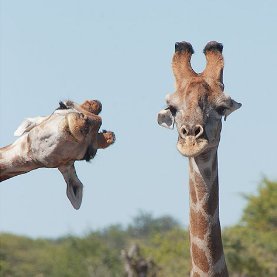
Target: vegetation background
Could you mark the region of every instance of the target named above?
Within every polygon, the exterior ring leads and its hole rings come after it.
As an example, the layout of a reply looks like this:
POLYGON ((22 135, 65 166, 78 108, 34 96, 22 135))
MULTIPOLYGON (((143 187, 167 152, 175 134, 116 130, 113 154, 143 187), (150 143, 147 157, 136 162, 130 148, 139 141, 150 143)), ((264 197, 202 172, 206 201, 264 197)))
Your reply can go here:
MULTIPOLYGON (((70 235, 56 239, 36 239, 4 233, 0 234, 0 272, 3 277, 12 276, 16 277, 35 276, 39 277, 48 276, 59 277, 63 276, 74 277, 78 276, 109 277, 124 276, 123 265, 120 254, 122 249, 128 249, 134 242, 140 246, 142 254, 145 258, 151 258, 158 265, 159 269, 157 276, 172 277, 189 276, 189 250, 188 233, 173 217, 165 216, 154 218, 150 213, 140 212, 125 229, 120 225, 113 225, 98 231, 92 231, 83 237, 71 236, 70 235)), ((243 196, 248 200, 239 224, 223 229, 224 248, 230 275, 234 277, 277 277, 277 182, 264 179, 259 186, 257 194, 243 196)))

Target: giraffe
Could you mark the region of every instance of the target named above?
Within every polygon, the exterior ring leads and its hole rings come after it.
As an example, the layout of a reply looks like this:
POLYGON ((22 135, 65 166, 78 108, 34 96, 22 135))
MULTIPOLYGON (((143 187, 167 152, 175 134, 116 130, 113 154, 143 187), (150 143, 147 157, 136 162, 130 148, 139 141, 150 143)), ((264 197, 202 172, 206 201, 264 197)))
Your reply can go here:
POLYGON ((67 185, 66 193, 72 205, 75 209, 79 209, 81 205, 83 192, 83 185, 77 176, 74 165, 75 160, 84 160, 89 161, 94 157, 98 149, 104 149, 114 143, 115 139, 114 133, 105 131, 98 132, 103 120, 99 115, 102 109, 102 103, 96 100, 88 100, 80 105, 69 100, 68 101, 60 102, 60 106, 50 116, 30 118, 25 120, 15 131, 15 135, 20 137, 15 142, 7 146, 0 148, 0 182, 24 173, 40 168, 58 168, 62 175, 67 185))
POLYGON ((175 124, 178 134, 177 149, 181 154, 189 159, 189 188, 190 208, 189 225, 191 268, 190 277, 211 276, 229 276, 225 260, 222 242, 219 215, 218 174, 218 162, 217 153, 222 125, 222 117, 226 118, 234 111, 242 106, 224 93, 223 74, 224 62, 222 53, 223 44, 213 41, 209 42, 204 48, 207 64, 203 72, 198 74, 192 69, 190 61, 194 51, 190 43, 184 41, 175 43, 175 51, 172 61, 172 67, 176 82, 176 91, 172 94, 166 96, 167 107, 158 113, 158 122, 161 126, 173 129, 175 124))
POLYGON ((121 251, 121 258, 123 259, 124 265, 125 275, 123 276, 130 277, 156 277, 159 270, 160 269, 154 261, 150 258, 145 259, 145 258, 141 256, 140 252, 140 248, 137 244, 133 244, 129 249, 127 252, 125 249, 121 251))

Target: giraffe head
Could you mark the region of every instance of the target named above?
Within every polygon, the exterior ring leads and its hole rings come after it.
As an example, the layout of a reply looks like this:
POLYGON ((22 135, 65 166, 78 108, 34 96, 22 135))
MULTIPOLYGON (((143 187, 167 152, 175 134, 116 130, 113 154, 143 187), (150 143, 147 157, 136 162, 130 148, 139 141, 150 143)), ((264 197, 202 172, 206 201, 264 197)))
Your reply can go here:
POLYGON ((175 124, 179 135, 177 144, 177 148, 182 155, 189 157, 194 157, 199 155, 209 148, 217 147, 219 143, 223 116, 225 120, 229 114, 241 107, 241 104, 235 101, 224 93, 223 74, 224 61, 222 55, 223 45, 217 42, 213 41, 208 43, 204 49, 204 53, 206 57, 207 63, 206 67, 202 73, 197 74, 192 68, 190 62, 191 56, 194 52, 190 43, 186 42, 179 42, 175 44, 175 54, 173 55, 172 66, 173 71, 176 81, 176 91, 172 94, 166 96, 167 108, 159 112, 158 117, 158 122, 161 126, 173 129, 175 124))
POLYGON ((97 100, 88 100, 80 105, 69 100, 68 101, 60 102, 60 106, 49 116, 31 118, 25 119, 15 132, 15 135, 20 137, 15 143, 7 147, 0 149, 0 156, 4 154, 7 156, 1 160, 6 161, 5 165, 0 163, 1 172, 0 177, 1 181, 32 170, 43 167, 50 168, 58 168, 62 174, 66 182, 67 186, 66 194, 75 209, 79 209, 81 205, 83 192, 83 186, 77 176, 74 165, 75 161, 82 160, 88 161, 93 159, 98 149, 103 149, 113 144, 115 140, 115 136, 113 132, 107 131, 98 132, 103 120, 99 115, 102 109, 102 104, 97 100), (7 149, 11 149, 10 150, 8 155, 7 149), (17 166, 7 166, 15 164, 17 166))

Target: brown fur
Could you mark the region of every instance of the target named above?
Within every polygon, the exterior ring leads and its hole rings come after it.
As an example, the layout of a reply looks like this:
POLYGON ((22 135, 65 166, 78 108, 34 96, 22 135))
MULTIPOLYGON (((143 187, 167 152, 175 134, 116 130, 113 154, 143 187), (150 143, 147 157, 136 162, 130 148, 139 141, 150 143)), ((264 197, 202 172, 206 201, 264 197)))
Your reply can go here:
POLYGON ((208 272, 210 267, 208 261, 207 257, 204 251, 199 248, 196 244, 192 243, 192 257, 194 262, 196 266, 202 270, 204 272, 208 272))
POLYGON ((192 179, 190 178, 189 184, 190 188, 190 198, 193 204, 196 204, 197 200, 196 190, 195 189, 195 185, 192 179))
POLYGON ((91 101, 87 100, 79 106, 81 107, 81 108, 93 114, 94 114, 98 115, 102 110, 102 106, 101 102, 97 101, 99 100, 95 100, 91 101))
POLYGON ((224 62, 222 54, 223 47, 222 44, 215 42, 209 42, 204 49, 204 54, 206 55, 207 65, 203 73, 203 76, 217 80, 223 83, 223 72, 224 62))
MULTIPOLYGON (((207 63, 206 67, 202 73, 198 74, 192 69, 190 61, 193 52, 187 51, 180 51, 176 52, 173 56, 172 63, 172 67, 174 75, 176 79, 176 85, 177 89, 184 88, 184 84, 186 84, 190 80, 194 81, 199 80, 202 84, 204 79, 207 83, 211 83, 209 79, 212 79, 214 84, 212 85, 216 85, 216 82, 223 82, 222 74, 224 66, 224 61, 222 53, 222 48, 220 52, 219 49, 215 48, 207 47, 206 45, 204 53, 206 56, 207 63)), ((213 87, 213 91, 215 91, 213 87)))
POLYGON ((198 201, 201 201, 203 198, 207 193, 207 188, 205 183, 204 182, 203 178, 198 175, 200 174, 195 174, 195 179, 194 188, 195 186, 198 201))
POLYGON ((98 133, 97 136, 97 148, 100 149, 100 148, 102 149, 106 148, 113 143, 114 143, 115 139, 114 134, 113 132, 106 132, 106 131, 102 133, 98 133))
POLYGON ((203 215, 201 211, 197 211, 197 212, 192 209, 191 208, 190 213, 191 220, 195 221, 194 222, 191 226, 190 231, 193 236, 198 238, 202 240, 204 239, 204 237, 208 230, 208 222, 204 215, 203 215))
POLYGON ((181 83, 185 76, 191 76, 189 77, 197 76, 197 75, 193 70, 191 66, 190 61, 192 53, 191 53, 187 51, 182 51, 184 52, 176 52, 173 57, 172 64, 173 73, 174 73, 176 79, 176 83, 177 87, 181 87, 180 81, 181 83))
MULTIPOLYGON (((172 122, 174 122, 178 132, 177 148, 182 155, 189 157, 190 177, 189 183, 190 191, 190 233, 191 255, 194 266, 208 274, 207 276, 215 276, 216 272, 221 270, 220 276, 229 276, 225 262, 222 244, 218 210, 218 180, 217 149, 220 139, 221 125, 221 117, 225 114, 218 111, 228 109, 228 115, 234 110, 239 108, 240 104, 227 97, 224 93, 223 75, 224 61, 222 53, 223 45, 214 41, 208 43, 204 50, 207 62, 204 71, 198 74, 192 69, 190 61, 193 51, 192 46, 186 42, 176 43, 176 51, 172 59, 172 68, 176 82, 176 91, 166 98, 170 113, 163 111, 159 113, 158 120, 159 124, 166 127, 172 128, 172 122), (233 102, 236 104, 236 108, 232 109, 233 102), (217 261, 221 262, 215 266, 217 261), (200 249, 197 245, 202 245, 200 249)), ((199 276, 196 268, 192 268, 191 276, 199 276)))

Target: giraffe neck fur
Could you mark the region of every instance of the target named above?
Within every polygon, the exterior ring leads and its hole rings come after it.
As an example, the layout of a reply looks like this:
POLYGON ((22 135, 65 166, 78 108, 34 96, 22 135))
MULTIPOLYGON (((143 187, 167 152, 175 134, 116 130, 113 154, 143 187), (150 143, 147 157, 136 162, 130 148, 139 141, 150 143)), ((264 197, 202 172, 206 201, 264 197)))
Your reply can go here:
POLYGON ((192 261, 192 265, 191 276, 220 276, 224 277, 228 276, 228 273, 225 261, 221 237, 221 231, 219 217, 218 182, 217 147, 195 158, 189 158, 190 193, 190 250, 192 261))
POLYGON ((12 177, 29 172, 30 171, 39 167, 39 165, 33 162, 33 161, 30 157, 29 153, 28 134, 25 134, 15 141, 14 143, 0 149, 0 181, 3 181, 12 177))

